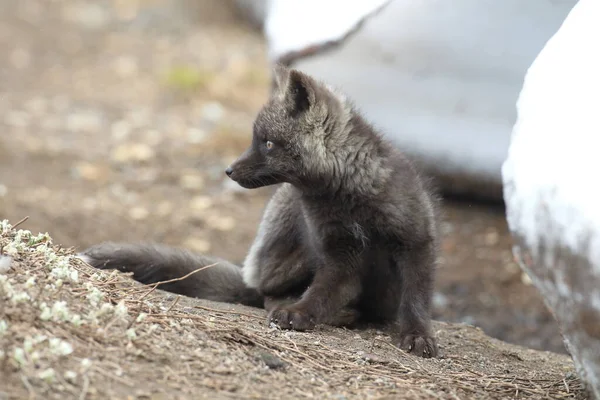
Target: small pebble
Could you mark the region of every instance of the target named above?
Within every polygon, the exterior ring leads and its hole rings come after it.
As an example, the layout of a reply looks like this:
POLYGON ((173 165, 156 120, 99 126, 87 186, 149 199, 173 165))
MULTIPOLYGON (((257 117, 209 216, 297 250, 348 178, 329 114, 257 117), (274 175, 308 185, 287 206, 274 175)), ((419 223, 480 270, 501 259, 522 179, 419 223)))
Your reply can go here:
POLYGON ((76 165, 74 169, 74 173, 76 176, 89 181, 98 181, 102 176, 102 169, 98 167, 98 166, 88 162, 82 162, 76 165))
POLYGON ((173 212, 174 208, 173 204, 168 201, 163 201, 157 205, 156 214, 159 216, 163 216, 161 217, 167 216, 173 212))
POLYGON ((112 160, 119 163, 138 162, 144 162, 149 160, 155 157, 155 151, 149 146, 145 144, 141 143, 126 143, 118 146, 112 151, 111 156, 112 160))
POLYGON ((273 354, 266 351, 259 351, 259 356, 262 361, 266 364, 268 368, 273 369, 279 369, 284 368, 287 364, 278 357, 273 354))
POLYGON ((130 123, 124 120, 120 120, 115 122, 111 125, 111 136, 114 140, 121 141, 128 138, 131 132, 131 127, 130 123))
POLYGON ((180 177, 180 186, 185 189, 192 190, 201 190, 204 186, 204 177, 199 174, 191 173, 186 173, 180 177))
POLYGON ((235 219, 233 217, 229 217, 209 216, 206 222, 211 228, 222 231, 229 231, 233 229, 236 225, 235 219))
POLYGON ((138 65, 136 59, 130 56, 119 56, 113 63, 113 68, 117 75, 118 75, 122 78, 127 78, 132 76, 136 74, 138 70, 138 65))
POLYGON ((207 252, 211 249, 211 245, 208 241, 201 239, 194 238, 190 238, 184 241, 184 247, 188 248, 193 251, 203 253, 203 252, 207 252))
POLYGON ((9 56, 9 59, 12 65, 17 69, 24 69, 28 67, 31 63, 31 55, 26 49, 19 48, 12 51, 9 56))
POLYGON ((91 132, 100 130, 102 124, 100 115, 98 113, 91 111, 85 111, 83 112, 74 113, 68 116, 66 122, 66 126, 67 130, 74 132, 91 132))
POLYGON ((204 211, 211 207, 213 204, 213 202, 211 198, 207 196, 198 196, 193 198, 190 202, 190 208, 191 208, 195 211, 204 211))
POLYGON ((25 112, 21 111, 10 111, 5 114, 4 122, 8 125, 12 127, 19 128, 26 128, 30 123, 31 118, 29 114, 25 112))
POLYGON ((149 211, 146 208, 142 207, 135 207, 131 209, 130 208, 129 214, 130 218, 137 221, 146 219, 149 215, 149 211))
POLYGON ((110 17, 107 11, 101 4, 97 4, 90 2, 80 2, 76 3, 70 3, 63 8, 63 18, 67 21, 78 24, 82 27, 90 29, 98 29, 104 27, 108 22, 110 17))
POLYGON ((207 139, 208 135, 207 135, 206 131, 196 128, 188 128, 187 131, 187 136, 188 142, 194 144, 198 144, 203 142, 207 139))
POLYGON ((225 111, 223 107, 220 103, 216 102, 208 102, 202 109, 202 114, 203 118, 210 122, 215 123, 222 119, 225 111))
POLYGON ((494 246, 498 244, 499 240, 499 236, 498 232, 494 231, 492 231, 485 234, 485 243, 489 246, 494 246))
POLYGON ((40 116, 44 114, 46 112, 48 104, 46 100, 47 99, 45 99, 41 97, 35 97, 31 99, 25 104, 26 109, 33 114, 40 116))
POLYGON ((533 282, 527 273, 523 272, 521 275, 521 280, 523 284, 527 286, 531 286, 533 282))

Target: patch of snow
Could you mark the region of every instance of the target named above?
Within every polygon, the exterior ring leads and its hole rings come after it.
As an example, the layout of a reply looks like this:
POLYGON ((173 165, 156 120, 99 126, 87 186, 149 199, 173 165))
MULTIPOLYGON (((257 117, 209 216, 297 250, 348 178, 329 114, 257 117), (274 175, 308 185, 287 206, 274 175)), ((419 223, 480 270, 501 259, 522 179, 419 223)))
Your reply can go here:
POLYGON ((264 29, 269 45, 269 59, 274 60, 291 51, 297 51, 307 47, 341 39, 350 31, 354 29, 361 20, 390 1, 391 0, 356 0, 352 1, 340 0, 321 1, 317 0, 305 0, 301 2, 286 0, 270 0, 267 6, 267 12, 268 16, 265 21, 264 29))
POLYGON ((544 208, 561 227, 559 239, 576 253, 582 251, 582 239, 591 234, 592 242, 588 244, 588 257, 598 262, 596 267, 600 269, 600 187, 598 183, 600 134, 600 47, 597 42, 600 35, 600 2, 592 0, 581 0, 572 10, 557 33, 552 37, 528 70, 520 97, 517 103, 518 118, 514 128, 507 159, 502 168, 505 196, 509 203, 519 208, 518 213, 508 212, 508 226, 524 235, 530 247, 536 250, 540 234, 544 234, 538 212, 544 208))

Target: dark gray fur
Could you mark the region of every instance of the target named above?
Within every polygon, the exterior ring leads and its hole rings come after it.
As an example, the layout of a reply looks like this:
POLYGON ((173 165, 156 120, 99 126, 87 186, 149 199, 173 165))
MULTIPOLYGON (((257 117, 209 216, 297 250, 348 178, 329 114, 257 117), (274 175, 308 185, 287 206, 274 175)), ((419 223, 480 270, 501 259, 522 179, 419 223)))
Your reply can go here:
MULTIPOLYGON (((436 200, 411 163, 373 128, 363 118, 343 95, 298 70, 276 67, 273 94, 255 120, 252 145, 227 169, 227 175, 244 188, 256 188, 274 184, 282 184, 268 203, 255 239, 241 268, 222 260, 219 265, 197 273, 185 280, 160 286, 166 290, 194 297, 266 307, 269 320, 286 329, 309 330, 316 324, 349 325, 359 322, 383 323, 395 329, 391 332, 402 349, 426 357, 437 356, 437 347, 431 331, 430 306, 438 243, 436 200)), ((106 243, 94 246, 83 253, 85 259, 93 266, 134 272, 134 278, 146 284, 178 277, 218 260, 163 246, 106 243)))

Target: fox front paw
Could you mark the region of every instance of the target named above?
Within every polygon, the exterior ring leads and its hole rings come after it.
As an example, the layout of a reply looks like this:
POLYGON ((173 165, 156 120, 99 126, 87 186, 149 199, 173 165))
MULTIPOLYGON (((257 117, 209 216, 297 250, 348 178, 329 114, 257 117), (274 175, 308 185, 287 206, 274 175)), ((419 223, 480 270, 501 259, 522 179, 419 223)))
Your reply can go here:
POLYGON ((306 312, 292 306, 290 307, 283 307, 274 309, 269 313, 268 320, 269 323, 274 323, 282 329, 287 329, 300 331, 304 331, 313 329, 315 324, 312 317, 306 312))
POLYGON ((434 358, 438 356, 438 349, 436 341, 434 337, 428 335, 412 334, 401 335, 400 341, 396 346, 408 353, 425 358, 434 358))

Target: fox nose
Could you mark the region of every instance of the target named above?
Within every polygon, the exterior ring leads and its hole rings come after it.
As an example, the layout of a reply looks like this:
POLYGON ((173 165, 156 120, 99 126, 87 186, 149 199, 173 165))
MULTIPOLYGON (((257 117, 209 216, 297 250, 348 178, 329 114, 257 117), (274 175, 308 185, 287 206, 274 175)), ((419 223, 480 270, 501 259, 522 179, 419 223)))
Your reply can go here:
POLYGON ((231 176, 232 172, 233 174, 233 170, 230 166, 226 168, 225 172, 227 176, 231 176))

